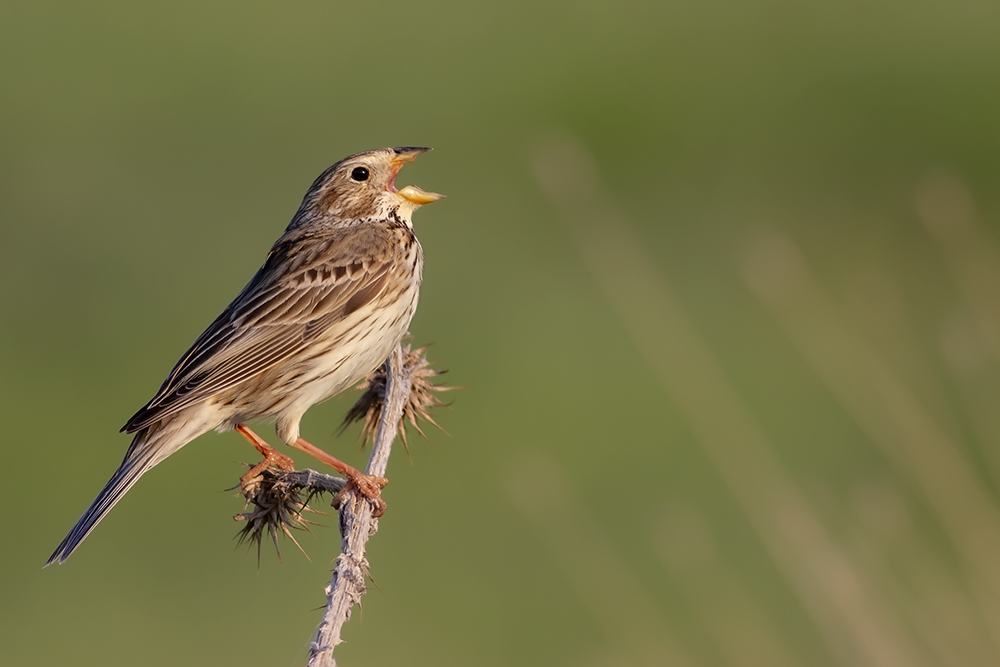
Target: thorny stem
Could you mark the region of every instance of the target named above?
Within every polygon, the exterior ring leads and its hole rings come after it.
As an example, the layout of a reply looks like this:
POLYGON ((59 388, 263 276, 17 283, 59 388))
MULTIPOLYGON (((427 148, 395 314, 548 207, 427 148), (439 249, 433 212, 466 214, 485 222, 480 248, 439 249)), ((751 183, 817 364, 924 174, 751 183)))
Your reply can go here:
MULTIPOLYGON (((354 490, 349 490, 340 502, 339 519, 342 541, 341 551, 330 584, 326 587, 327 600, 326 610, 310 648, 307 667, 335 667, 334 650, 341 641, 341 628, 350 617, 353 606, 359 602, 366 589, 365 580, 369 566, 365 553, 366 542, 377 531, 378 521, 373 515, 373 504, 354 490)), ((385 363, 386 382, 384 402, 370 458, 365 473, 384 478, 392 444, 410 394, 412 382, 411 373, 403 362, 403 350, 398 344, 385 363)))

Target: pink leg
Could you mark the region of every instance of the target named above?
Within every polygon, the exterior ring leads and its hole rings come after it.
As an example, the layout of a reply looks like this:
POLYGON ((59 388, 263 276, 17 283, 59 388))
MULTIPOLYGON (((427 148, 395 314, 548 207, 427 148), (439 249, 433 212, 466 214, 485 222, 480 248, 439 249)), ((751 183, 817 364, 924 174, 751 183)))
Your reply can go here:
MULTIPOLYGON (((366 474, 334 457, 325 451, 300 438, 292 446, 310 455, 335 469, 347 478, 348 484, 340 494, 352 487, 356 488, 360 493, 376 504, 375 516, 381 516, 385 509, 385 503, 380 498, 380 491, 389 483, 386 478, 366 474)), ((334 504, 339 500, 340 493, 334 504)))
POLYGON ((294 463, 291 458, 279 452, 246 426, 242 424, 237 424, 235 429, 259 451, 265 457, 262 461, 241 477, 241 486, 246 487, 247 482, 257 476, 264 470, 273 465, 283 470, 294 470, 294 463))

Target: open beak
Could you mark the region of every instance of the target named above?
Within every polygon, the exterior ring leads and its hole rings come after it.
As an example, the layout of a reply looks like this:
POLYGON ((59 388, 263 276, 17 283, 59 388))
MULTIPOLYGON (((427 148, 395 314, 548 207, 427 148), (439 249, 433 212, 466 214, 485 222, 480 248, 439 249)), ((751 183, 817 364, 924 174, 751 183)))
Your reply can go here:
POLYGON ((393 182, 396 175, 404 164, 411 162, 419 155, 432 149, 424 147, 400 147, 392 149, 396 152, 396 157, 390 162, 391 176, 387 188, 390 192, 394 192, 405 199, 418 206, 434 202, 444 198, 442 194, 427 192, 414 185, 409 185, 397 191, 393 182))

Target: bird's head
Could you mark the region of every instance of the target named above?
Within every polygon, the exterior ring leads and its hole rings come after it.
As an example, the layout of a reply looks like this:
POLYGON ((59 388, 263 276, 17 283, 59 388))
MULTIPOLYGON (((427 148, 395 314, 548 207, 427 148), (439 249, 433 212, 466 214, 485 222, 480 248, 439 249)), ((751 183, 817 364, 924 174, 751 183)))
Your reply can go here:
POLYGON ((409 226, 412 213, 421 206, 441 199, 444 195, 428 192, 410 184, 398 190, 393 182, 402 166, 430 149, 422 147, 396 147, 370 150, 347 157, 329 168, 315 181, 303 201, 293 226, 305 219, 333 220, 337 224, 351 224, 359 220, 386 219, 396 215, 409 226))

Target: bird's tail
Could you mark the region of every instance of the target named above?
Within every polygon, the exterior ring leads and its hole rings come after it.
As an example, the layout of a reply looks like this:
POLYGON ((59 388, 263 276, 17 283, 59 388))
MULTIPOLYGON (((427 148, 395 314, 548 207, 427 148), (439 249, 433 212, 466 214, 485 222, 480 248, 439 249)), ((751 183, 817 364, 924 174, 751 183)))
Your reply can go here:
POLYGON ((179 449, 193 438, 178 432, 177 425, 169 423, 154 425, 137 433, 121 465, 104 487, 90 506, 56 549, 43 567, 56 563, 64 563, 108 513, 122 498, 141 476, 157 464, 179 449))

